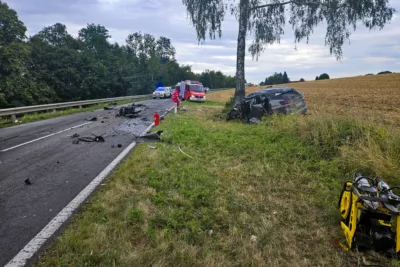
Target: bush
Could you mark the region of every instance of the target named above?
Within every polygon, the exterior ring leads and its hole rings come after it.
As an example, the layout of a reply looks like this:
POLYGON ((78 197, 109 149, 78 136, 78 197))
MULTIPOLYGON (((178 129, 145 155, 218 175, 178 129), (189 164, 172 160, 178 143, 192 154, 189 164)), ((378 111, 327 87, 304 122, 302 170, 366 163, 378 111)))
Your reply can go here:
POLYGON ((393 72, 387 71, 382 71, 384 72, 379 72, 378 75, 381 74, 390 74, 393 72))
POLYGON ((326 73, 321 74, 318 78, 318 80, 321 80, 330 79, 329 75, 326 73))

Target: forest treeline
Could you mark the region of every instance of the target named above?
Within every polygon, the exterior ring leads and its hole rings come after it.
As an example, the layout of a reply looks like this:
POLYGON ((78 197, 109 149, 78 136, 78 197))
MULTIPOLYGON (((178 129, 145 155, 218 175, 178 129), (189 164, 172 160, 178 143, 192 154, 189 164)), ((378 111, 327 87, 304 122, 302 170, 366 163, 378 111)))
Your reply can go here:
POLYGON ((89 24, 80 30, 76 38, 69 34, 65 25, 58 23, 44 28, 36 34, 30 37, 26 36, 27 29, 23 22, 19 19, 16 11, 12 9, 5 3, 0 1, 0 108, 4 108, 60 102, 145 94, 150 94, 158 85, 173 86, 179 81, 188 79, 201 81, 204 85, 213 88, 235 87, 235 77, 225 75, 219 71, 205 71, 199 75, 193 72, 191 66, 179 64, 176 59, 176 51, 169 38, 161 36, 157 38, 150 34, 138 32, 130 33, 125 40, 125 44, 111 43, 109 31, 102 25, 89 24))

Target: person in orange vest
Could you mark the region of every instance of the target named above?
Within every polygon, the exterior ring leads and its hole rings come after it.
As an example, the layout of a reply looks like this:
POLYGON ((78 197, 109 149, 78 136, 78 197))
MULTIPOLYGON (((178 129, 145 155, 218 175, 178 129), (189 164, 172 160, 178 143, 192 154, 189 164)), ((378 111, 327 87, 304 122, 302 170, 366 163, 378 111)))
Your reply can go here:
POLYGON ((179 96, 180 94, 180 88, 178 85, 175 89, 175 90, 171 98, 172 101, 177 104, 177 108, 179 108, 180 102, 179 96))

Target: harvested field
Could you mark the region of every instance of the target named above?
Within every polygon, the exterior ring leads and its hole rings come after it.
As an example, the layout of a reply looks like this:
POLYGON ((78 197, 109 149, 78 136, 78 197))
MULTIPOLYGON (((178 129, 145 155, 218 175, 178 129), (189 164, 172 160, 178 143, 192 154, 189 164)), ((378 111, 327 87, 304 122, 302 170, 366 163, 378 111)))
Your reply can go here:
MULTIPOLYGON (((312 115, 324 113, 346 116, 353 116, 379 123, 400 127, 400 74, 390 74, 370 76, 364 76, 326 80, 287 84, 281 86, 290 86, 295 88, 304 94, 309 108, 309 114, 312 115)), ((213 101, 226 102, 233 94, 233 90, 228 90, 208 94, 208 100, 213 101)), ((246 94, 261 88, 262 87, 252 87, 247 89, 246 94)))

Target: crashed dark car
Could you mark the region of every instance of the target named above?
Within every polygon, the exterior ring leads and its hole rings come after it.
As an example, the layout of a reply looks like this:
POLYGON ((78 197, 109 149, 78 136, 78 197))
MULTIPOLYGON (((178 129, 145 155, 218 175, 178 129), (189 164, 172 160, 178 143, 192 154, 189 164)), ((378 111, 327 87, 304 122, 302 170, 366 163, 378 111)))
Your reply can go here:
POLYGON ((288 87, 273 87, 269 88, 265 88, 249 94, 239 103, 234 106, 227 115, 227 120, 244 120, 248 122, 257 123, 261 120, 262 116, 268 116, 274 114, 285 114, 285 115, 293 113, 306 114, 307 110, 307 105, 305 104, 304 95, 295 89, 288 87))

